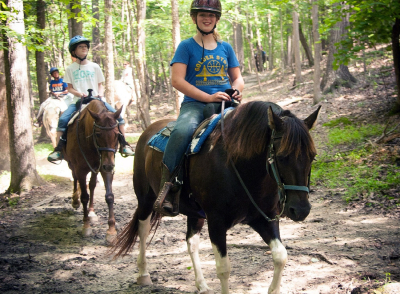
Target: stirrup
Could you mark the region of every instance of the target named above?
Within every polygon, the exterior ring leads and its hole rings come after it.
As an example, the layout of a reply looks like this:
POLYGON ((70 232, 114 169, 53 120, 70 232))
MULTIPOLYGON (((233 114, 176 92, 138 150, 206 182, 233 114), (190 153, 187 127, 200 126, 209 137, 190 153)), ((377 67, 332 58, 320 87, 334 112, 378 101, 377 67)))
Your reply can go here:
POLYGON ((178 199, 174 199, 175 203, 175 205, 171 203, 173 207, 178 207, 178 208, 171 212, 164 209, 163 204, 168 193, 171 189, 173 187, 173 183, 169 182, 165 182, 162 189, 159 193, 157 198, 153 206, 153 209, 157 212, 165 216, 169 216, 173 217, 179 214, 179 197, 178 199))

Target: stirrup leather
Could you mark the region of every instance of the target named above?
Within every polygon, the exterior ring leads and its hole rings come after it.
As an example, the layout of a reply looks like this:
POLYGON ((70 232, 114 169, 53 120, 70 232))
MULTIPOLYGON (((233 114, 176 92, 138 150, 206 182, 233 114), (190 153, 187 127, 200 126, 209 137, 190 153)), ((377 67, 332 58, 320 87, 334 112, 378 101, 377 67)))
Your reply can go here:
POLYGON ((160 192, 159 193, 157 198, 153 206, 153 209, 157 212, 165 216, 175 216, 179 214, 179 196, 180 194, 178 189, 178 192, 171 192, 172 188, 173 188, 174 184, 170 182, 165 182, 160 192), (174 208, 172 212, 166 211, 162 206, 169 192, 173 193, 171 194, 172 198, 176 198, 170 203, 172 204, 174 208))

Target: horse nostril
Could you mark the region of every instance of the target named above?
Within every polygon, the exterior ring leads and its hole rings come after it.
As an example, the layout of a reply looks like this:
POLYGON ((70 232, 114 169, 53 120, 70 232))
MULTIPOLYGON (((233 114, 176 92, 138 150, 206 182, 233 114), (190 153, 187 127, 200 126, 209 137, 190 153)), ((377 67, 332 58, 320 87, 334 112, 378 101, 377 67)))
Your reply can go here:
POLYGON ((102 166, 104 171, 107 172, 112 172, 114 169, 114 165, 104 165, 102 166))
POLYGON ((290 215, 295 216, 296 216, 296 210, 294 208, 290 207, 289 209, 290 215))

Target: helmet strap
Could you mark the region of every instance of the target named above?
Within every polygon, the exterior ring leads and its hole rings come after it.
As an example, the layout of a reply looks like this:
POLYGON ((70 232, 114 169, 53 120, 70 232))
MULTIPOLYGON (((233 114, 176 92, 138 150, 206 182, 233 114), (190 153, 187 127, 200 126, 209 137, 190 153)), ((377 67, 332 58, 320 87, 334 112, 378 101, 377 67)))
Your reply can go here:
POLYGON ((197 29, 202 35, 201 39, 202 43, 203 50, 202 51, 202 55, 201 62, 203 62, 204 58, 204 49, 205 51, 204 47, 203 36, 208 35, 213 33, 216 27, 216 25, 214 25, 214 27, 211 31, 207 32, 205 32, 199 28, 198 23, 197 25, 197 21, 196 20, 196 25, 197 29))

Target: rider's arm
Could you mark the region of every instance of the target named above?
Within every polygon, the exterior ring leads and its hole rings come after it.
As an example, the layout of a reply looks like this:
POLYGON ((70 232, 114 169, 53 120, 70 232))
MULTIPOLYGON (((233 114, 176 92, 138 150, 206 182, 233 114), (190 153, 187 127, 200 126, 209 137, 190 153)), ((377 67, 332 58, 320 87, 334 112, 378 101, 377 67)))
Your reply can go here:
POLYGON ((71 92, 74 96, 79 97, 83 97, 87 96, 87 95, 78 91, 74 89, 72 84, 68 83, 68 90, 70 94, 71 92))
POLYGON ((104 87, 102 83, 98 83, 98 89, 99 93, 98 96, 100 97, 104 97, 104 87))
POLYGON ((236 91, 233 95, 233 98, 239 101, 243 100, 242 99, 242 93, 244 86, 244 81, 240 71, 240 68, 238 67, 228 68, 228 74, 232 82, 232 89, 235 89, 239 91, 239 95, 236 91))
POLYGON ((230 101, 229 95, 224 92, 217 92, 212 95, 206 94, 208 93, 202 91, 189 83, 185 79, 187 69, 187 65, 183 63, 177 63, 172 64, 172 77, 171 75, 172 82, 172 86, 187 96, 195 99, 199 101, 208 103, 213 102, 222 102, 223 100, 230 101))

